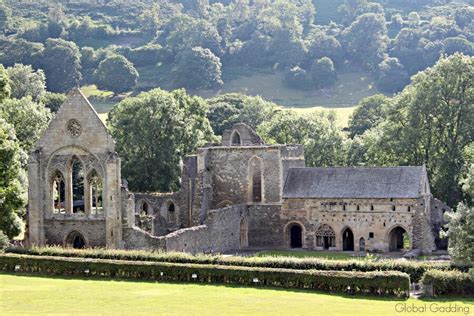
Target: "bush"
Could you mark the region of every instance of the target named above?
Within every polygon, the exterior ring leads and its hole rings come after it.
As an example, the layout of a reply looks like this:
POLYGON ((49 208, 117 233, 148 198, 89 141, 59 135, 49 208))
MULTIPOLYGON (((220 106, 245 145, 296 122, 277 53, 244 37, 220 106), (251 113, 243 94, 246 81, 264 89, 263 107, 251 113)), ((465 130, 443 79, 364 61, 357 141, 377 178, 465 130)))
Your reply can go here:
POLYGON ((10 242, 8 237, 6 236, 2 230, 0 230, 0 252, 3 252, 6 248, 10 246, 10 242))
POLYGON ((6 252, 21 254, 48 256, 77 257, 87 258, 162 262, 223 265, 288 269, 308 270, 312 269, 317 270, 356 271, 364 272, 375 271, 400 271, 408 274, 412 282, 418 282, 426 271, 434 269, 441 270, 456 270, 467 272, 472 265, 457 265, 439 262, 435 263, 406 261, 387 260, 374 262, 370 261, 352 260, 331 260, 315 258, 268 257, 260 257, 256 258, 246 257, 224 257, 220 255, 192 255, 184 253, 176 253, 154 252, 139 250, 86 249, 67 249, 59 247, 36 247, 32 248, 11 248, 6 252))
POLYGON ((230 266, 149 262, 137 262, 99 259, 44 257, 12 254, 0 255, 0 270, 11 272, 15 271, 53 275, 91 276, 168 281, 212 283, 266 286, 289 288, 301 288, 342 293, 347 292, 356 294, 391 295, 408 298, 410 281, 408 274, 393 271, 375 272, 323 271, 230 266))
POLYGON ((469 273, 465 273, 458 271, 449 271, 433 270, 429 270, 422 276, 421 282, 424 286, 433 287, 433 294, 436 295, 450 294, 451 295, 474 295, 474 278, 469 273))

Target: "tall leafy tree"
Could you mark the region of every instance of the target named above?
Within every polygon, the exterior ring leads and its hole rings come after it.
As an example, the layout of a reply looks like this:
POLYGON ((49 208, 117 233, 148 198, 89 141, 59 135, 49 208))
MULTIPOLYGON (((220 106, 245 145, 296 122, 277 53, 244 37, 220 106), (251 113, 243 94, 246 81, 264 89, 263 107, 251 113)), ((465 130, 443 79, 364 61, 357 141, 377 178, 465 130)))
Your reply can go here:
POLYGON ((460 202, 455 212, 451 212, 445 213, 446 218, 448 221, 448 229, 445 235, 449 238, 448 247, 448 251, 454 260, 460 262, 472 263, 474 260, 474 207, 470 207, 460 202))
POLYGON ((200 47, 193 47, 193 48, 184 52, 180 55, 179 60, 172 71, 175 79, 175 86, 189 88, 212 88, 221 86, 223 82, 221 78, 221 63, 219 57, 216 56, 208 49, 200 47))
POLYGON ((378 66, 378 70, 376 74, 376 83, 380 90, 386 92, 394 93, 402 90, 405 85, 409 83, 409 77, 403 66, 398 60, 397 58, 386 57, 378 66))
POLYGON ((206 115, 207 107, 205 102, 199 97, 191 97, 183 90, 177 90, 170 92, 159 89, 155 89, 146 93, 142 93, 136 97, 128 98, 121 102, 109 113, 108 122, 110 126, 112 135, 116 141, 116 148, 123 160, 122 169, 123 175, 129 182, 130 188, 135 191, 167 191, 179 189, 180 159, 185 155, 191 153, 199 146, 212 139, 212 130, 206 115))
POLYGON ((24 198, 24 188, 23 184, 25 179, 25 175, 22 166, 22 159, 25 155, 20 148, 15 137, 14 128, 3 119, 0 113, 0 202, 0 231, 2 231, 10 238, 17 236, 21 231, 21 218, 24 214, 25 199, 24 198))
POLYGON ((419 165, 426 164, 431 181, 433 194, 453 206, 461 199, 459 180, 462 168, 465 163, 463 152, 474 140, 474 64, 474 57, 456 54, 449 57, 441 58, 435 66, 417 74, 412 79, 412 83, 393 99, 387 111, 387 119, 381 125, 379 132, 379 140, 371 145, 368 151, 377 152, 378 162, 382 161, 386 164, 419 165))
POLYGON ((348 129, 351 139, 357 135, 361 135, 367 130, 376 126, 383 121, 385 117, 384 108, 383 109, 384 104, 388 102, 388 98, 381 94, 375 94, 377 95, 370 96, 363 99, 359 102, 350 119, 348 129))
POLYGON ((11 90, 11 97, 18 99, 29 96, 35 101, 40 100, 42 96, 46 93, 46 79, 44 73, 41 69, 35 70, 29 65, 15 64, 14 67, 7 68, 8 75, 10 80, 11 90))
POLYGON ((9 79, 8 74, 4 67, 0 63, 0 104, 5 99, 9 97, 11 92, 10 83, 9 79))
POLYGON ((235 93, 231 93, 213 97, 215 98, 208 99, 209 110, 208 111, 207 116, 211 124, 215 135, 220 136, 226 129, 230 129, 235 123, 245 123, 255 129, 262 123, 269 120, 279 111, 279 107, 275 104, 269 101, 267 101, 258 96, 251 96, 235 93))
POLYGON ((123 56, 119 55, 113 55, 106 58, 100 62, 94 74, 96 86, 100 89, 112 91, 117 94, 132 90, 137 83, 139 75, 132 63, 123 56))
POLYGON ((347 28, 342 33, 342 44, 346 53, 354 63, 359 62, 364 66, 371 70, 375 70, 377 66, 383 58, 388 45, 386 22, 383 14, 366 13, 357 17, 357 19, 347 28))
POLYGON ((321 88, 332 85, 337 81, 337 75, 332 60, 327 57, 323 57, 323 58, 315 60, 311 68, 311 76, 314 84, 316 88, 321 88))
POLYGON ((32 101, 31 97, 25 97, 21 99, 8 99, 0 104, 0 116, 2 116, 6 122, 12 125, 16 133, 16 138, 22 150, 28 152, 33 149, 34 145, 39 138, 41 134, 46 128, 52 116, 50 110, 43 105, 43 104, 32 101))
POLYGON ((81 71, 81 57, 80 52, 76 44, 62 39, 51 39, 51 38, 46 41, 44 50, 42 54, 41 64, 46 74, 48 91, 57 92, 67 92, 73 88, 78 86, 82 78, 81 71))
POLYGON ((296 143, 304 145, 306 164, 309 166, 331 166, 344 164, 345 160, 345 140, 340 130, 335 123, 335 117, 332 115, 327 116, 316 113, 302 115, 290 110, 286 110, 280 112, 269 121, 262 123, 258 128, 258 132, 264 139, 267 143, 290 144, 296 143))

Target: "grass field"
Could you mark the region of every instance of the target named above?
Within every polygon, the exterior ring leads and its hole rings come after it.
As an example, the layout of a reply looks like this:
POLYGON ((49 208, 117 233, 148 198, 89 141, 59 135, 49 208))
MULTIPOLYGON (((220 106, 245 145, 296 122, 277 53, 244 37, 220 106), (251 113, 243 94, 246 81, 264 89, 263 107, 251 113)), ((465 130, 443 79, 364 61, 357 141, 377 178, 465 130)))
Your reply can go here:
MULTIPOLYGON (((341 128, 347 126, 350 116, 354 110, 357 103, 364 97, 379 93, 373 83, 373 78, 367 75, 352 71, 341 72, 335 85, 326 89, 305 91, 289 88, 283 84, 284 73, 278 71, 232 67, 224 69, 224 84, 221 88, 212 90, 189 90, 189 94, 198 95, 204 98, 208 98, 221 94, 236 92, 251 95, 258 95, 285 108, 290 108, 300 113, 306 113, 314 111, 326 111, 330 110, 335 112, 338 124, 341 128)), ((136 88, 135 94, 142 90, 146 91, 158 86, 168 90, 174 89, 173 82, 169 75, 171 65, 160 65, 156 67, 144 67, 138 68, 140 75, 139 83, 136 88)), ((98 90, 93 84, 82 88, 101 117, 105 121, 108 112, 118 100, 112 93, 98 90)))
MULTIPOLYGON (((0 274, 0 315, 29 315, 33 314, 78 315, 104 314, 111 315, 142 315, 146 314, 163 315, 292 315, 403 315, 403 313, 397 313, 395 309, 414 305, 418 307, 434 305, 441 306, 455 305, 464 308, 474 309, 474 298, 452 298, 434 301, 423 301, 414 299, 404 300, 392 300, 385 298, 343 296, 299 290, 286 290, 263 288, 251 288, 227 286, 172 283, 143 282, 82 279, 56 278, 0 274)), ((427 312, 422 315, 441 314, 427 312)))

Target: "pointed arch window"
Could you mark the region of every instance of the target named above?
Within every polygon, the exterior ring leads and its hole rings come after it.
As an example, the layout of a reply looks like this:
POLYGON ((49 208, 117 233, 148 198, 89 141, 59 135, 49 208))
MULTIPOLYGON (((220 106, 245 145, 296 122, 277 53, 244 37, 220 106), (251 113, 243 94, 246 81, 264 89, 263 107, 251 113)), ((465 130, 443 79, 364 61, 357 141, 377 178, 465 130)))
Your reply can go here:
POLYGON ((63 176, 61 172, 60 171, 56 171, 53 175, 52 180, 52 191, 53 209, 53 213, 59 214, 63 214, 66 212, 65 208, 66 200, 65 181, 63 176))
POLYGON ((84 189, 84 167, 81 161, 74 155, 71 160, 70 167, 71 171, 72 199, 72 209, 73 213, 82 213, 85 211, 84 194, 85 190, 84 189))
POLYGON ((262 179, 263 175, 262 160, 257 157, 253 157, 249 163, 249 168, 250 198, 250 202, 254 202, 257 203, 262 202, 263 198, 262 197, 262 179))
POLYGON ((169 224, 170 223, 175 223, 176 218, 175 205, 171 200, 168 204, 167 215, 169 224))
POLYGON ((241 139, 241 138, 240 134, 236 131, 234 131, 231 137, 231 145, 234 146, 240 146, 242 144, 241 139))
POLYGON ((98 174, 96 170, 92 170, 89 174, 88 179, 88 187, 90 200, 89 202, 90 210, 92 214, 99 214, 103 212, 103 196, 102 198, 103 190, 103 184, 102 180, 98 174))

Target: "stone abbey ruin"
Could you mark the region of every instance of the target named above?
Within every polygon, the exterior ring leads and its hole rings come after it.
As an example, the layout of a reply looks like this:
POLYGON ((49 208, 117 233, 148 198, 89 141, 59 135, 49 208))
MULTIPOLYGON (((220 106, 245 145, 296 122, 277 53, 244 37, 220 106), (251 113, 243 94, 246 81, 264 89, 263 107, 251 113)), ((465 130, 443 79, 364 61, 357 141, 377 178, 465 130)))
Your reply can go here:
POLYGON ((225 252, 249 247, 281 249, 290 248, 381 252, 398 251, 406 247, 427 253, 444 246, 437 233, 443 224, 443 212, 449 208, 440 201, 432 197, 426 171, 423 166, 389 167, 348 167, 306 168, 303 145, 268 145, 246 124, 236 124, 222 136, 222 143, 197 149, 196 154, 184 157, 180 191, 171 193, 133 193, 128 190, 126 181, 121 179, 121 161, 115 150, 113 140, 92 106, 79 90, 73 90, 38 142, 29 159, 29 190, 27 236, 30 245, 60 245, 77 248, 92 247, 198 252, 225 252))

